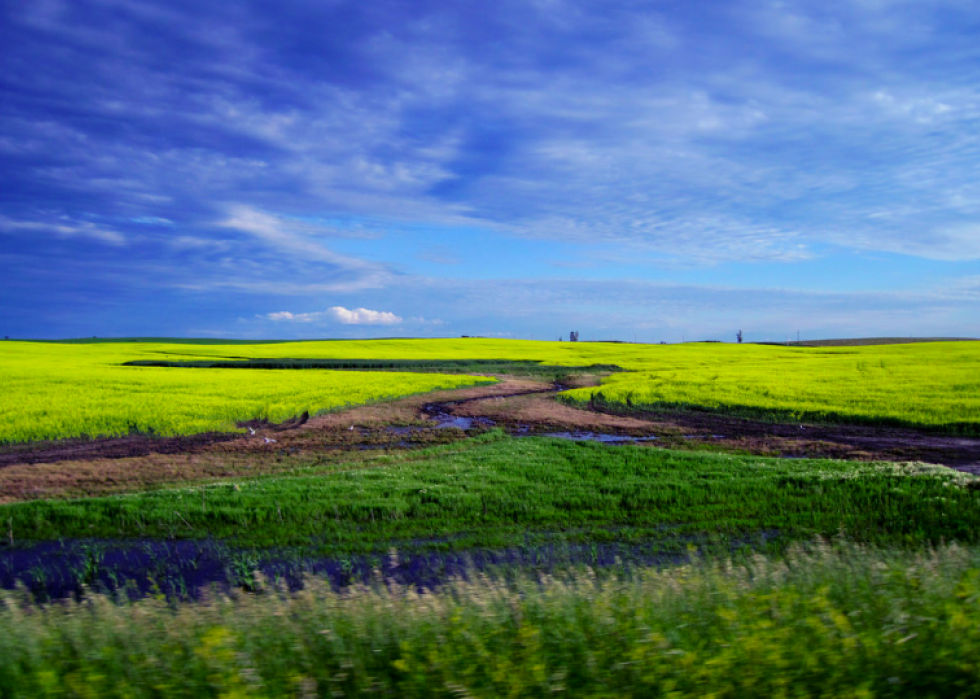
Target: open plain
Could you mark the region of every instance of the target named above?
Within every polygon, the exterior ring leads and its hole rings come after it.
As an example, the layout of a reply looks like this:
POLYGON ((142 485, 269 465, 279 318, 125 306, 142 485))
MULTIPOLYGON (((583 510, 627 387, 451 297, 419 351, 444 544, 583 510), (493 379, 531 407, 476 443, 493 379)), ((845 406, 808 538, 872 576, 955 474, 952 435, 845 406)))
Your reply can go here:
MULTIPOLYGON (((871 687, 891 687, 896 666, 923 658, 919 635, 958 658, 970 651, 966 637, 943 634, 980 616, 974 584, 980 541, 980 426, 976 387, 980 342, 829 348, 687 345, 678 347, 470 340, 248 344, 242 345, 2 343, 7 437, 0 449, 0 586, 6 587, 0 624, 20 667, 41 667, 55 654, 74 654, 77 672, 127 672, 85 651, 76 624, 93 624, 109 649, 138 663, 132 639, 121 631, 133 615, 175 625, 177 656, 207 675, 223 648, 247 658, 275 694, 297 694, 296 685, 360 692, 375 684, 402 695, 425 695, 444 663, 472 663, 487 638, 537 633, 544 675, 486 674, 470 679, 491 692, 541 693, 558 675, 590 687, 597 677, 574 670, 590 653, 627 654, 638 667, 658 668, 649 686, 666 693, 694 649, 712 666, 760 662, 763 684, 782 676, 797 643, 767 630, 830 624, 808 642, 817 654, 806 662, 825 671, 847 637, 878 650, 844 674, 870 672, 871 687), (312 668, 276 664, 250 624, 270 624, 269 614, 305 615, 313 596, 334 601, 328 627, 347 651, 304 639, 304 623, 282 629, 312 668), (585 607, 612 610, 627 599, 654 635, 646 640, 630 616, 598 622, 585 607), (373 605, 415 618, 405 605, 432 613, 416 632, 367 610, 373 605), (617 627, 623 644, 588 646, 590 624, 617 627), (695 610, 675 596, 664 611, 646 613, 673 594, 729 600, 695 610), (457 632, 470 639, 436 661, 438 639, 457 632), (877 585, 892 606, 870 611, 865 584, 877 585), (60 603, 16 628, 18 614, 59 598, 60 603), (490 631, 477 609, 509 610, 490 631), (211 610, 216 595, 229 617, 199 625, 211 610), (707 634, 677 635, 674 626, 694 622, 707 634), (745 624, 719 632, 734 608, 745 624), (33 656, 23 654, 41 635, 51 640, 33 656), (573 645, 546 640, 561 626, 573 645), (175 611, 149 611, 146 600, 157 599, 175 611), (773 607, 755 608, 750 599, 769 594, 773 607), (807 397, 796 407, 791 401, 790 384, 807 397), (912 579, 929 591, 923 598, 909 592, 912 579), (18 400, 27 407, 28 421, 15 416, 18 400), (909 617, 924 604, 933 616, 909 617)), ((0 667, 0 686, 39 692, 37 673, 18 673, 0 667)), ((493 662, 521 664, 522 640, 501 641, 493 662)), ((726 682, 721 671, 706 674, 691 687, 726 682)), ((644 683, 628 672, 615 681, 636 688, 644 683)), ((235 672, 218 682, 234 687, 235 672)))

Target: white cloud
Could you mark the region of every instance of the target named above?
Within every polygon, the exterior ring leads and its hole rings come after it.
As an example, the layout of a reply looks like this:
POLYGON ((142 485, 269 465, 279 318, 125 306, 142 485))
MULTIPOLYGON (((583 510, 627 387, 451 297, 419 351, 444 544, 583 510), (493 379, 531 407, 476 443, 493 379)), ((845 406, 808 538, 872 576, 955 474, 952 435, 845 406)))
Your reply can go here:
POLYGON ((266 316, 269 320, 278 321, 311 322, 316 314, 294 314, 287 311, 268 313, 266 316))
MULTIPOLYGON (((323 312, 304 313, 296 314, 286 311, 274 312, 258 317, 278 322, 310 323, 331 320, 347 325, 393 325, 403 322, 402 318, 391 312, 370 310, 365 308, 349 309, 339 306, 334 306, 323 312)), ((426 322, 423 318, 420 322, 426 322)))
POLYGON ((343 324, 356 325, 390 325, 402 322, 402 318, 390 312, 377 311, 361 308, 350 310, 340 306, 329 308, 327 312, 332 318, 343 324))

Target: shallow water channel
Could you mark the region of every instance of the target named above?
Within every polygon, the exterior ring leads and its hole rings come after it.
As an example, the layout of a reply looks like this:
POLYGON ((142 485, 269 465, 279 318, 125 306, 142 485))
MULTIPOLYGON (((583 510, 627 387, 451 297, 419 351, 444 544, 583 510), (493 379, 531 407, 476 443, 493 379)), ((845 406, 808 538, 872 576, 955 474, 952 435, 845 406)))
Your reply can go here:
MULTIPOLYGON (((477 428, 490 428, 496 426, 496 421, 485 417, 467 417, 454 415, 444 404, 425 405, 424 414, 433 423, 432 427, 388 427, 387 432, 405 437, 408 443, 411 435, 422 430, 456 428, 464 431, 477 428)), ((655 441, 659 438, 655 436, 638 437, 627 435, 589 431, 572 431, 534 432, 527 424, 507 430, 511 435, 521 437, 530 436, 545 437, 578 441, 593 441, 612 445, 621 444, 632 444, 655 441)))

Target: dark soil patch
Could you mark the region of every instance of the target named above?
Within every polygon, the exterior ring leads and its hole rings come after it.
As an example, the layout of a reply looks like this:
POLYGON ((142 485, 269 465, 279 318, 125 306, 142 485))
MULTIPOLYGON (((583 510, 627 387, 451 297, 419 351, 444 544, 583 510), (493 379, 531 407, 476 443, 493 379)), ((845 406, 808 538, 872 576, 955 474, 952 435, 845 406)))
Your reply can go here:
POLYGON ((693 437, 700 437, 720 448, 734 449, 762 455, 815 458, 822 457, 865 460, 904 461, 919 461, 944 465, 966 472, 980 474, 980 438, 943 435, 930 431, 882 426, 796 423, 792 424, 757 421, 706 412, 646 412, 638 410, 620 411, 604 406, 592 406, 592 410, 613 414, 624 414, 661 424, 671 432, 677 432, 690 443, 693 437))
MULTIPOLYGON (((512 575, 521 570, 549 575, 570 567, 586 565, 595 568, 659 567, 682 564, 692 560, 688 546, 709 544, 705 537, 686 536, 654 542, 612 542, 574 543, 561 540, 506 549, 474 549, 458 551, 420 550, 416 547, 382 554, 333 557, 314 556, 299 550, 263 550, 239 549, 220 541, 100 540, 74 540, 43 542, 25 547, 0 547, 0 589, 26 589, 38 602, 82 596, 88 591, 118 593, 131 599, 162 593, 171 599, 194 599, 214 587, 227 591, 233 588, 256 591, 271 583, 294 590, 302 588, 304 579, 311 576, 325 577, 336 590, 355 584, 382 583, 430 590, 452 581, 494 571, 512 575)), ((762 549, 779 538, 779 531, 769 530, 730 540, 723 548, 728 554, 744 548, 762 549)))
POLYGON ((0 468, 13 464, 22 463, 33 464, 73 460, 112 459, 144 456, 150 454, 174 454, 198 451, 214 444, 242 438, 239 434, 212 433, 172 437, 163 437, 136 434, 122 437, 80 438, 0 446, 0 468))
POLYGON ((224 358, 211 360, 176 361, 162 360, 137 360, 126 362, 122 366, 174 368, 242 369, 329 370, 360 371, 404 371, 430 373, 498 375, 503 374, 530 376, 557 376, 619 372, 624 370, 617 365, 605 364, 595 364, 584 366, 545 365, 539 361, 523 360, 455 359, 450 360, 434 359, 328 359, 282 358, 273 359, 257 358, 224 358))

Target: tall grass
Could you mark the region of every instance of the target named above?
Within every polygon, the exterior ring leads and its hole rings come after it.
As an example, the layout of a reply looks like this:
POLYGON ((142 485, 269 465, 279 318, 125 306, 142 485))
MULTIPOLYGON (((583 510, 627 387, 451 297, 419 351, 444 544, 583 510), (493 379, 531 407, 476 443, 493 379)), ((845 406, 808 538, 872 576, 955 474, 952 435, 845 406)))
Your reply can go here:
POLYGON ((916 553, 815 544, 781 558, 710 562, 616 577, 583 572, 502 582, 485 578, 452 584, 432 593, 380 586, 357 588, 340 595, 313 580, 294 595, 269 587, 262 594, 215 595, 204 601, 173 606, 157 598, 131 603, 91 594, 85 601, 37 606, 18 593, 0 593, 0 697, 329 697, 352 696, 437 697, 546 697, 558 695, 601 697, 976 697, 980 682, 980 548, 949 545, 916 553))

